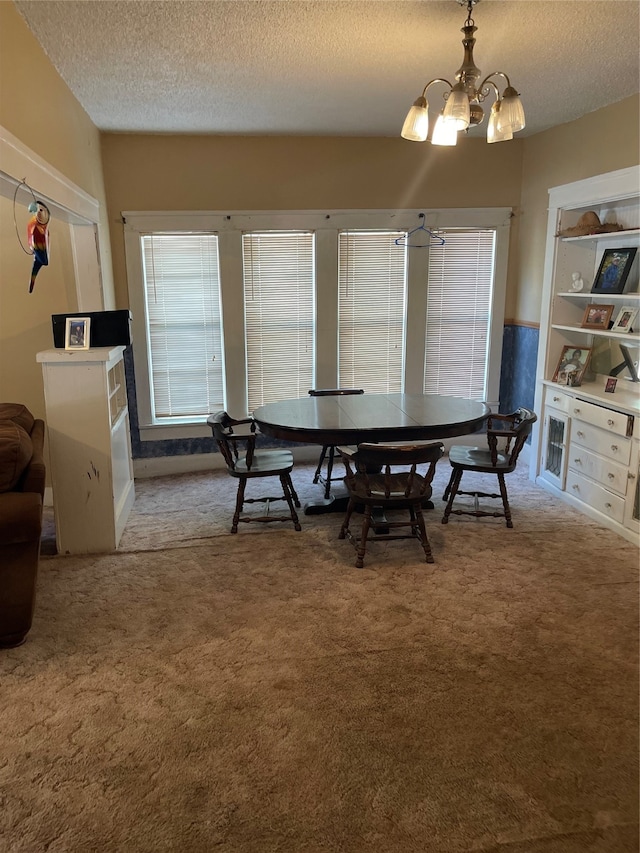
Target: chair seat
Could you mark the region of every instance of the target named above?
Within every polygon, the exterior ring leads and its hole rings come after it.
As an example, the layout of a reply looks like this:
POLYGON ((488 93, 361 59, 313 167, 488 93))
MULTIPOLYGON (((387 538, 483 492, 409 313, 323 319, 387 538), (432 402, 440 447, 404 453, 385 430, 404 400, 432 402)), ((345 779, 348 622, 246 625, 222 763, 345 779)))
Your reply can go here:
POLYGON ((263 477, 271 474, 275 475, 292 471, 294 463, 293 457, 290 451, 282 451, 278 450, 274 451, 267 450, 265 451, 256 451, 253 456, 250 470, 247 466, 246 457, 240 458, 235 464, 235 468, 228 470, 232 476, 253 477, 263 477))
POLYGON ((455 445, 450 448, 449 455, 449 460, 451 465, 487 473, 495 473, 497 469, 506 472, 511 472, 515 466, 512 466, 509 457, 502 453, 498 453, 495 466, 492 462, 491 454, 488 448, 471 447, 459 445, 455 445))

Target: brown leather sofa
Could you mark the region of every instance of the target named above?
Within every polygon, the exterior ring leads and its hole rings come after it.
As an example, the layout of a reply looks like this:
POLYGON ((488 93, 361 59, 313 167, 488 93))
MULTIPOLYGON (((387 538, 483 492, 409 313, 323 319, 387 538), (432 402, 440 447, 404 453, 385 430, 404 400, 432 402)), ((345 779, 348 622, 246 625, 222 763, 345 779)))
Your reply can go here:
POLYGON ((3 403, 0 407, 0 648, 14 647, 24 642, 31 627, 35 605, 37 573, 39 561, 45 479, 44 447, 45 425, 43 420, 35 418, 23 404, 3 403))

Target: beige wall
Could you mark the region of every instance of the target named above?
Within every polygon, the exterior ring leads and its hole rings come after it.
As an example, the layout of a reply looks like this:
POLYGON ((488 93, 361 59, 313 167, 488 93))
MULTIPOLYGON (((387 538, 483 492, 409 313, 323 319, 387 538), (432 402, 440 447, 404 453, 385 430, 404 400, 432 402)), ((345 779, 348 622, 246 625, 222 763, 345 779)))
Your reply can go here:
MULTIPOLYGON (((99 202, 101 211, 100 236, 106 259, 104 274, 105 290, 112 290, 110 259, 110 238, 106 224, 106 207, 98 132, 46 57, 12 3, 0 1, 0 124, 25 146, 99 202)), ((26 223, 30 215, 24 206, 18 205, 14 214, 12 198, 0 198, 0 400, 24 402, 37 416, 45 416, 41 366, 35 360, 36 352, 52 347, 51 314, 78 310, 69 229, 65 222, 52 218, 50 225, 50 265, 39 272, 33 294, 27 293, 32 260, 21 248, 16 231, 26 247, 26 223)), ((30 182, 29 173, 10 176, 30 182)))
MULTIPOLYGON (((520 197, 522 142, 489 146, 482 140, 464 138, 455 149, 441 149, 396 138, 238 138, 234 137, 103 135, 103 159, 112 237, 115 284, 118 304, 126 300, 126 280, 122 231, 114 226, 123 210, 269 210, 378 209, 505 206, 518 208, 520 197)), ((517 226, 511 244, 517 248, 517 226)))
MULTIPOLYGON (((114 307, 128 307, 120 211, 130 209, 231 209, 415 208, 505 206, 514 207, 506 314, 509 319, 535 323, 539 319, 546 224, 547 190, 552 186, 638 163, 638 99, 633 98, 537 136, 491 146, 481 140, 463 139, 455 149, 438 149, 397 139, 311 138, 255 138, 100 135, 41 50, 12 3, 0 0, 0 125, 101 203, 101 240, 110 225, 116 295, 114 307), (29 80, 37 80, 39 100, 30 98, 29 80)), ((58 221, 51 224, 51 265, 39 274, 34 295, 26 293, 31 262, 17 241, 11 201, 0 197, 0 399, 23 400, 37 415, 44 415, 41 373, 34 354, 51 346, 50 314, 76 310, 68 230, 58 221)), ((111 283, 111 261, 107 251, 103 271, 106 287, 111 283)))
POLYGON ((512 316, 523 322, 539 322, 547 224, 548 192, 550 188, 640 163, 640 122, 638 97, 634 96, 587 115, 577 120, 557 127, 524 140, 523 178, 521 199, 522 209, 517 277, 517 299, 512 316))

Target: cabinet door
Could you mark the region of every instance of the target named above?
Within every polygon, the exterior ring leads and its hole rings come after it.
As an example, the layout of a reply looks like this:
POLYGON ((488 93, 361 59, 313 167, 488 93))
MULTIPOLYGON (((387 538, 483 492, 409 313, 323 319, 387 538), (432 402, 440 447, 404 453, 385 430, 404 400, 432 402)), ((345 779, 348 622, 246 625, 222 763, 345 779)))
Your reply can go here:
POLYGON ((628 484, 626 496, 625 507, 624 526, 640 535, 640 442, 634 440, 628 477, 628 484))
POLYGON ((567 450, 568 436, 568 420, 567 416, 553 409, 548 409, 545 413, 543 429, 543 446, 541 476, 563 491, 565 487, 567 450))

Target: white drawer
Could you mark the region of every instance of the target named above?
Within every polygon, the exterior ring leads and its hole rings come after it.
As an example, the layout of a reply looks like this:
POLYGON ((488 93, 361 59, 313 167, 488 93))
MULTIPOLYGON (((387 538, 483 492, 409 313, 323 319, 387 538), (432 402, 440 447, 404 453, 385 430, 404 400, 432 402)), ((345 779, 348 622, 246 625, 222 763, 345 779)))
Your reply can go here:
POLYGON ((623 465, 628 466, 630 461, 632 440, 603 430, 581 421, 574 420, 572 424, 571 431, 571 443, 579 445, 608 458, 616 461, 623 465))
POLYGON ((571 470, 567 472, 566 492, 570 494, 619 523, 623 523, 625 502, 623 497, 615 495, 596 483, 571 470))
POLYGON ((570 402, 569 411, 571 417, 600 427, 621 436, 627 436, 629 417, 625 414, 579 400, 575 399, 570 402))
POLYGON ((544 403, 545 407, 551 407, 566 413, 568 412, 570 403, 573 402, 573 398, 565 393, 554 388, 547 387, 545 390, 544 399, 544 403))
POLYGON ((624 496, 627 490, 628 472, 627 467, 597 455, 584 448, 572 442, 570 449, 568 460, 569 469, 593 479, 605 487, 605 488, 624 496))

